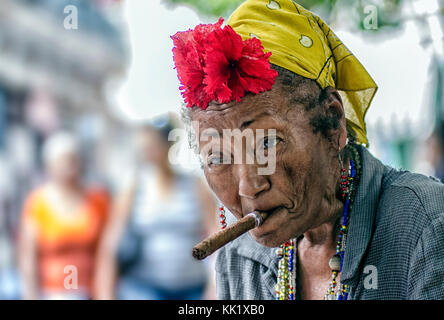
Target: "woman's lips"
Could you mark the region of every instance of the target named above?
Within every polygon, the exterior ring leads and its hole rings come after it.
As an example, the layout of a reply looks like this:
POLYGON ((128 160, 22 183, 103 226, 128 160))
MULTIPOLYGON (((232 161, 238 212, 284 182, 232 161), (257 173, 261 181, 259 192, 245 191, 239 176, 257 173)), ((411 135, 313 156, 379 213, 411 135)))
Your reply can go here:
POLYGON ((273 209, 265 211, 262 211, 268 214, 268 217, 270 217, 274 214, 281 209, 285 208, 282 206, 278 206, 273 209))
POLYGON ((283 206, 278 206, 271 210, 263 211, 261 212, 265 212, 269 215, 268 216, 265 220, 262 225, 254 229, 257 236, 258 235, 263 236, 272 232, 276 231, 275 228, 271 227, 271 225, 277 225, 274 223, 278 219, 282 219, 283 215, 286 213, 287 209, 283 206))

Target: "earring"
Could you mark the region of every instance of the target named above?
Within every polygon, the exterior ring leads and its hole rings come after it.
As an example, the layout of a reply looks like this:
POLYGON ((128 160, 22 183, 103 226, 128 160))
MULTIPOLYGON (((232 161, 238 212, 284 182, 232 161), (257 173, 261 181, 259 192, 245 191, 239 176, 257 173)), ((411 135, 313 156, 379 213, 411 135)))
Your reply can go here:
MULTIPOLYGON (((340 189, 341 187, 342 198, 345 199, 346 195, 349 191, 349 184, 348 177, 346 173, 346 170, 343 163, 342 158, 341 152, 342 151, 338 150, 338 158, 341 170, 340 172, 341 178, 341 183, 340 181, 341 186, 340 189)), ((344 148, 344 149, 347 148, 349 141, 348 136, 346 139, 346 144, 344 148)))
POLYGON ((337 151, 338 159, 340 166, 340 168, 343 168, 344 167, 343 164, 341 152, 340 145, 340 139, 338 136, 338 147, 337 151))
POLYGON ((341 168, 341 177, 340 186, 342 198, 345 199, 349 191, 349 181, 347 173, 346 175, 346 170, 342 165, 341 168))
POLYGON ((344 168, 343 162, 342 159, 341 151, 339 149, 338 152, 338 159, 340 166, 340 168, 344 168))
POLYGON ((225 229, 227 225, 226 220, 225 211, 223 206, 220 206, 219 209, 219 215, 220 219, 221 229, 225 229))

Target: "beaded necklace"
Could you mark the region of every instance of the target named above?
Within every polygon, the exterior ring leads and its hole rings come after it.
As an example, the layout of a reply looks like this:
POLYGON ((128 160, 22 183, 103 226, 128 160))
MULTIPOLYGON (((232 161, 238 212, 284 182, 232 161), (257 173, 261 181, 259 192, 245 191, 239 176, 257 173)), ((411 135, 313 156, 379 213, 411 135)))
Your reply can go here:
MULTIPOLYGON (((349 286, 341 283, 337 291, 337 276, 342 270, 347 237, 349 216, 352 206, 357 185, 358 186, 361 169, 360 156, 357 150, 351 145, 346 145, 351 152, 351 158, 349 162, 349 171, 347 176, 345 168, 341 168, 341 177, 340 188, 342 193, 341 196, 345 200, 343 217, 339 232, 336 248, 336 254, 330 259, 329 264, 332 271, 332 279, 324 299, 327 300, 347 300, 350 290, 349 286)), ((278 275, 276 287, 276 300, 295 300, 296 296, 296 275, 297 239, 291 239, 283 244, 275 251, 279 259, 278 270, 278 275)))

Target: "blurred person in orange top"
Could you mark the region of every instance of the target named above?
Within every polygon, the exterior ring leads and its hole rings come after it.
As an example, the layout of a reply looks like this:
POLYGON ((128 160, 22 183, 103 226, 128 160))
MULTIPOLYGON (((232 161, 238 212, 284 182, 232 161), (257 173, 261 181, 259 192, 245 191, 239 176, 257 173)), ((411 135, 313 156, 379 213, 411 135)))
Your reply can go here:
POLYGON ((139 166, 122 188, 104 232, 103 241, 100 245, 96 288, 100 299, 160 300, 204 299, 215 299, 215 276, 210 267, 203 262, 194 260, 191 255, 192 247, 204 237, 218 229, 215 201, 205 183, 193 175, 177 171, 169 161, 168 156, 171 143, 168 139, 169 134, 175 127, 175 116, 165 114, 155 118, 138 129, 136 137, 139 159, 139 166))
POLYGON ((50 137, 45 143, 43 149, 43 158, 48 176, 47 182, 30 193, 26 198, 22 215, 19 238, 19 265, 22 276, 23 290, 23 299, 88 299, 92 297, 91 285, 93 276, 97 244, 106 218, 109 205, 109 197, 105 190, 98 188, 86 187, 82 180, 79 142, 72 134, 61 132, 50 137))

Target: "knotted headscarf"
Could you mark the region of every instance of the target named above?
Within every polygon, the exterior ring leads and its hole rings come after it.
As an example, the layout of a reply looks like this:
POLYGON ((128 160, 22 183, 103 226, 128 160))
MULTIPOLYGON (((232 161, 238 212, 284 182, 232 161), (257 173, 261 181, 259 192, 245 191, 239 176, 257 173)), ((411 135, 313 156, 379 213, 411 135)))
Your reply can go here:
POLYGON ((323 88, 330 86, 336 88, 341 95, 348 125, 354 132, 357 142, 368 146, 368 142, 364 117, 377 90, 377 85, 362 65, 333 32, 321 19, 292 0, 247 0, 231 16, 228 23, 244 40, 253 37, 259 38, 266 52, 272 52, 270 62, 304 77, 315 80, 323 88))

